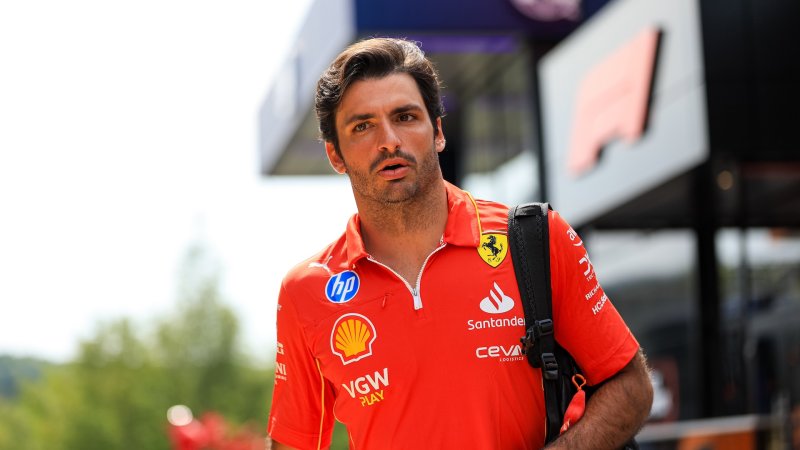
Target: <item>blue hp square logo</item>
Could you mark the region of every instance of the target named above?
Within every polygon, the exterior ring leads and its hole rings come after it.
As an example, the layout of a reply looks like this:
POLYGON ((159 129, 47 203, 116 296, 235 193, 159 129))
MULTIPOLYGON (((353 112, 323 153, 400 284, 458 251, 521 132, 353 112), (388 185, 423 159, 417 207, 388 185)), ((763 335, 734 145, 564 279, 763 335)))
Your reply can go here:
POLYGON ((350 301, 356 294, 360 285, 360 281, 356 273, 352 271, 346 271, 335 275, 328 280, 326 287, 326 295, 329 301, 336 303, 344 303, 350 301))

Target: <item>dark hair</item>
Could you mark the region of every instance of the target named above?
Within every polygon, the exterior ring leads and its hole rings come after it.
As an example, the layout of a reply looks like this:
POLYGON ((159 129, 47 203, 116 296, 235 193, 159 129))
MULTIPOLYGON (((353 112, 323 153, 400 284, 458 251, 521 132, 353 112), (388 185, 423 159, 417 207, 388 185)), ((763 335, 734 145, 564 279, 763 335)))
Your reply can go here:
POLYGON ((436 119, 444 115, 444 109, 440 96, 440 84, 436 70, 416 43, 404 39, 386 38, 371 38, 352 44, 340 54, 322 75, 317 84, 315 107, 322 139, 333 143, 335 150, 339 152, 338 138, 335 125, 335 113, 346 91, 353 82, 373 78, 380 78, 395 73, 406 73, 413 77, 416 82, 435 131, 437 133, 436 119))

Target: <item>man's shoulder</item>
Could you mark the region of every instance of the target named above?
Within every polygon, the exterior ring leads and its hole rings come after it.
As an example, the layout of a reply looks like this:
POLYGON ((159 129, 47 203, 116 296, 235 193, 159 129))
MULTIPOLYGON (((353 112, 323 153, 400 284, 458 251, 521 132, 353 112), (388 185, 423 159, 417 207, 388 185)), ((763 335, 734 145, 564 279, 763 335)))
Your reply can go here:
MULTIPOLYGON (((500 202, 482 199, 475 199, 475 203, 478 209, 482 226, 483 232, 506 232, 508 224, 508 216, 510 209, 517 205, 508 205, 500 202)), ((548 211, 549 225, 551 232, 551 241, 555 233, 559 236, 565 234, 572 239, 576 233, 567 221, 555 210, 552 209, 548 211)), ((523 202, 522 204, 531 202, 523 202)))
POLYGON ((483 232, 505 232, 507 226, 509 207, 508 205, 495 201, 482 199, 475 199, 475 205, 477 206, 483 232))
POLYGON ((345 232, 335 241, 331 243, 317 253, 292 267, 283 278, 279 303, 283 306, 290 306, 290 309, 296 312, 295 320, 303 326, 313 326, 320 320, 337 311, 338 303, 347 301, 357 292, 359 283, 358 276, 353 272, 348 258, 347 233, 345 232))
POLYGON ((326 283, 328 278, 347 269, 347 249, 345 232, 338 239, 332 242, 316 253, 293 266, 286 274, 283 279, 283 285, 285 289, 295 288, 304 284, 318 282, 323 279, 326 283))

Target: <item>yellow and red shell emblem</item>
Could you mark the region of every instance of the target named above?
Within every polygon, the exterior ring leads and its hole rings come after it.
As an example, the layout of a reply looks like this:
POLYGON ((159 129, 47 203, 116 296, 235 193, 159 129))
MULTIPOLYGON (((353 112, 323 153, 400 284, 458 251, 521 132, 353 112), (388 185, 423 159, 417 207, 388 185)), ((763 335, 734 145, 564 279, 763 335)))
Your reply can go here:
POLYGON ((376 338, 376 331, 374 326, 368 318, 362 315, 354 313, 350 313, 341 316, 334 324, 331 335, 331 349, 333 353, 339 356, 344 364, 348 364, 372 355, 372 345, 376 338))

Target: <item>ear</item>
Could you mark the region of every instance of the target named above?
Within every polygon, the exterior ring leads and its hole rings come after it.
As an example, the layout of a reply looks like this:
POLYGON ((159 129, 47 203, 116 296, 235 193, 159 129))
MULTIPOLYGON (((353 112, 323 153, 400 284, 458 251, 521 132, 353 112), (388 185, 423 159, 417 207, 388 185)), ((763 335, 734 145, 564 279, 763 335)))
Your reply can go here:
POLYGON ((436 118, 436 127, 437 131, 436 135, 434 139, 435 143, 435 148, 437 152, 441 152, 444 150, 446 142, 443 132, 441 122, 441 117, 436 118))
POLYGON ((329 141, 325 141, 325 148, 328 159, 332 167, 337 173, 342 174, 346 173, 346 167, 343 160, 336 151, 333 143, 329 141))

